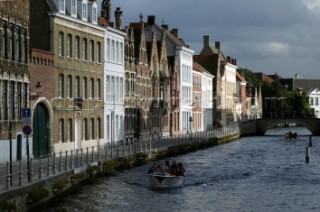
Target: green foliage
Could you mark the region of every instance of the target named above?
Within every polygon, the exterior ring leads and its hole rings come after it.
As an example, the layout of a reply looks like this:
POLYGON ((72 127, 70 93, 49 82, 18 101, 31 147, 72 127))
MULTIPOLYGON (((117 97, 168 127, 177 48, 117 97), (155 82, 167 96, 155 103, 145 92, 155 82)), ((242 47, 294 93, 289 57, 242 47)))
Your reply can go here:
POLYGON ((6 212, 15 211, 16 209, 16 208, 15 204, 7 201, 3 201, 5 202, 1 202, 0 205, 0 211, 8 211, 6 212))
POLYGON ((74 174, 72 177, 71 175, 71 180, 75 182, 76 181, 84 179, 85 175, 86 177, 85 173, 78 173, 74 174))
POLYGON ((43 199, 47 198, 49 196, 49 192, 48 190, 44 188, 39 188, 41 189, 34 190, 28 193, 28 198, 32 203, 36 203, 43 199))
POLYGON ((245 68, 238 68, 237 70, 241 75, 245 77, 246 81, 248 81, 251 85, 255 86, 259 86, 261 83, 261 81, 257 78, 255 73, 249 69, 245 68))
POLYGON ((130 169, 134 166, 133 165, 135 159, 131 156, 127 156, 120 159, 120 165, 122 169, 130 169))
POLYGON ((53 184, 52 189, 52 191, 54 191, 58 192, 63 190, 68 184, 68 180, 66 179, 62 179, 57 181, 53 184))
POLYGON ((119 166, 119 162, 115 160, 107 160, 103 162, 103 169, 106 174, 111 174, 114 170, 116 168, 119 166))
POLYGON ((135 160, 134 165, 136 166, 140 166, 147 163, 148 155, 147 153, 140 153, 135 155, 135 160))
POLYGON ((99 167, 96 165, 91 165, 93 166, 89 166, 87 169, 87 172, 92 173, 98 172, 99 171, 99 167))

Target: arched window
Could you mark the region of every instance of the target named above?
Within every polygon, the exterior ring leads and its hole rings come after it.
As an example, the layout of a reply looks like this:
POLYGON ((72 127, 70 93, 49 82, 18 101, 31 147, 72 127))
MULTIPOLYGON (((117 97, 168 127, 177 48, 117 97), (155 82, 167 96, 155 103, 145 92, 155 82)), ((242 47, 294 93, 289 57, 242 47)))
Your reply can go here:
POLYGON ((64 141, 64 121, 65 120, 61 119, 59 121, 59 136, 58 134, 59 138, 59 143, 63 143, 64 141))
POLYGON ((63 32, 59 32, 59 42, 58 46, 59 44, 58 48, 58 52, 59 56, 64 56, 64 34, 63 32))
POLYGON ((76 36, 75 39, 75 58, 78 59, 80 58, 80 40, 79 36, 76 36))
POLYGON ((72 134, 73 130, 72 123, 72 119, 68 119, 67 130, 67 141, 70 142, 72 141, 72 134))
POLYGON ((59 80, 58 84, 59 82, 58 89, 59 87, 58 93, 59 91, 59 96, 60 98, 64 98, 64 77, 61 73, 59 76, 59 80))
POLYGON ((67 56, 68 58, 72 58, 72 35, 70 34, 68 34, 67 39, 67 56))
POLYGON ((72 77, 70 74, 67 79, 67 98, 72 98, 72 77))

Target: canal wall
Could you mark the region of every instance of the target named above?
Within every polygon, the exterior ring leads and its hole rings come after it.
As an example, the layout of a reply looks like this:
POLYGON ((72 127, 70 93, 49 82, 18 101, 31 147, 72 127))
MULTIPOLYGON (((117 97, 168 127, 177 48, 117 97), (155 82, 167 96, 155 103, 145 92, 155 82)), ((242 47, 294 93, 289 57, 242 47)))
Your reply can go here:
MULTIPOLYGON (((87 155, 81 155, 86 151, 82 151, 78 158, 71 158, 71 165, 73 159, 76 165, 69 170, 58 172, 54 175, 48 177, 25 185, 17 188, 12 188, 5 192, 0 193, 0 211, 39 211, 48 204, 51 204, 78 189, 83 185, 94 181, 97 177, 114 175, 116 172, 145 164, 150 161, 157 160, 167 157, 171 157, 192 152, 210 147, 227 143, 235 140, 239 138, 240 134, 238 129, 231 129, 214 133, 196 134, 180 137, 175 140, 162 140, 161 142, 169 144, 162 146, 157 146, 156 142, 150 143, 146 141, 140 142, 140 146, 134 148, 140 150, 126 154, 127 150, 121 150, 117 149, 116 153, 108 153, 108 149, 106 149, 107 154, 105 158, 101 159, 101 153, 92 150, 92 155, 88 154, 91 152, 87 149, 87 155), (96 154, 99 154, 98 161, 95 161, 96 154), (119 152, 124 153, 119 156, 119 152)), ((54 160, 56 165, 60 163, 61 167, 62 158, 54 160)), ((69 157, 64 157, 66 165, 68 162, 69 157)), ((56 168, 54 164, 52 167, 56 168)))

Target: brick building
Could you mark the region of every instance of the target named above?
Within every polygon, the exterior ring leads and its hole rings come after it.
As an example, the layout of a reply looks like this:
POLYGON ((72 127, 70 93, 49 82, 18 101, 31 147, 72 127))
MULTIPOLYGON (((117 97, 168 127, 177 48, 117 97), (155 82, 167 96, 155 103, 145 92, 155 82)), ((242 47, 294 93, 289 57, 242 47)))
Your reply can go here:
POLYGON ((22 108, 29 108, 29 69, 30 57, 29 53, 30 45, 29 15, 29 1, 21 0, 16 0, 14 1, 2 1, 0 5, 0 28, 1 32, 0 47, 0 87, 1 97, 0 101, 1 106, 0 113, 0 162, 19 160, 26 157, 26 145, 25 138, 22 132, 23 123, 22 122, 22 108))

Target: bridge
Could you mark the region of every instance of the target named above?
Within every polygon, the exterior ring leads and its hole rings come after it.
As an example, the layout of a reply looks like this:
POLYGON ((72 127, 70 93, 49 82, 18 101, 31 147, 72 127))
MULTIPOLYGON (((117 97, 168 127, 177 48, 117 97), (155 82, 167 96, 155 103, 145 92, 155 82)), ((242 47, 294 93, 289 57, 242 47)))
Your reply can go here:
POLYGON ((248 135, 264 135, 268 130, 279 127, 295 126, 300 127, 304 127, 308 129, 313 135, 320 135, 320 119, 318 118, 260 118, 262 119, 248 120, 240 123, 240 131, 241 135, 245 136, 248 135))

